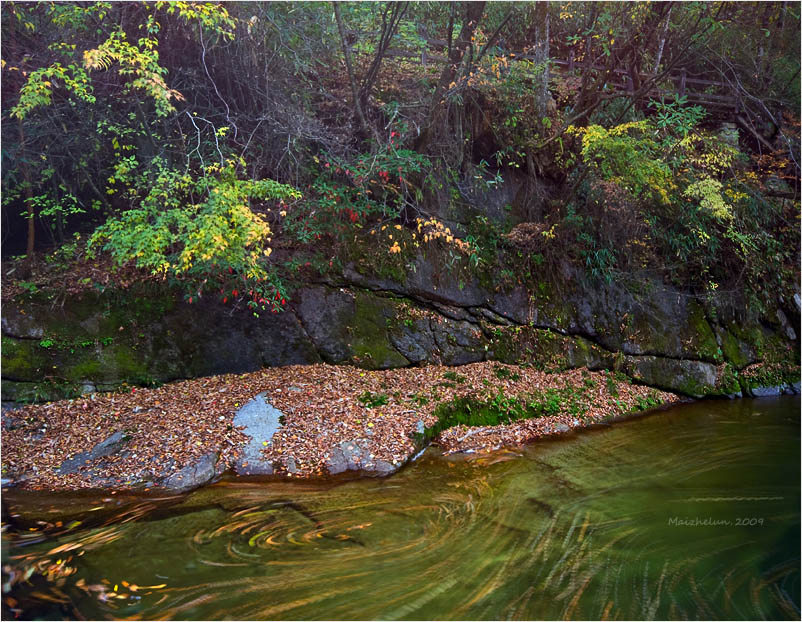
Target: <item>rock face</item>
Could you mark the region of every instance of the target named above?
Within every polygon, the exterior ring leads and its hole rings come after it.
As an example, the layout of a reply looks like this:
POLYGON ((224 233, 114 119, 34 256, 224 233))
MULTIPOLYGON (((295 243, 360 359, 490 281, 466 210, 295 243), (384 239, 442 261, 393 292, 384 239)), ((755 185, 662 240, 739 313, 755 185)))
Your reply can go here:
POLYGON ((245 426, 243 432, 252 438, 243 449, 242 456, 235 466, 237 473, 241 475, 268 475, 274 472, 273 465, 262 458, 262 449, 269 445, 275 433, 281 426, 282 413, 264 400, 266 393, 261 393, 244 405, 234 416, 234 426, 245 426))
POLYGON ((123 383, 145 385, 189 377, 256 370, 262 367, 325 362, 379 369, 430 363, 457 365, 484 360, 533 364, 550 370, 581 366, 621 370, 648 384, 692 396, 736 394, 740 389, 733 373, 776 352, 798 366, 799 336, 790 328, 798 313, 797 307, 773 310, 765 317, 742 314, 674 290, 660 282, 645 280, 630 286, 585 281, 583 274, 564 266, 558 286, 544 282, 530 290, 520 285, 497 292, 474 277, 456 277, 442 263, 420 254, 412 258, 403 279, 383 278, 361 265, 347 265, 339 282, 310 284, 295 292, 286 312, 258 316, 210 301, 188 306, 165 291, 147 287, 134 291, 84 295, 60 307, 26 298, 4 305, 2 317, 2 393, 5 400, 46 400, 117 388, 123 383), (722 364, 730 381, 722 384, 722 364))

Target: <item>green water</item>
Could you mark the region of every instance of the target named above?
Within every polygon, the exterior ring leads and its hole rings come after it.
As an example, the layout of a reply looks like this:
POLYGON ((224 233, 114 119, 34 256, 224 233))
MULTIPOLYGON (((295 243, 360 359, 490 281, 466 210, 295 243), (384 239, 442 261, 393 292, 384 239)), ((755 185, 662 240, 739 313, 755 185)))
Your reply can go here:
POLYGON ((7 600, 10 595, 23 618, 154 619, 641 619, 800 619, 800 401, 797 396, 772 399, 707 402, 680 406, 654 415, 483 458, 441 457, 432 451, 393 477, 321 484, 245 481, 222 482, 182 498, 9 494, 4 495, 4 583, 3 619, 14 619, 7 600), (35 524, 25 517, 52 507, 62 514, 62 527, 35 524), (17 579, 29 567, 36 568, 26 582, 17 579), (72 519, 83 523, 66 532, 72 519))

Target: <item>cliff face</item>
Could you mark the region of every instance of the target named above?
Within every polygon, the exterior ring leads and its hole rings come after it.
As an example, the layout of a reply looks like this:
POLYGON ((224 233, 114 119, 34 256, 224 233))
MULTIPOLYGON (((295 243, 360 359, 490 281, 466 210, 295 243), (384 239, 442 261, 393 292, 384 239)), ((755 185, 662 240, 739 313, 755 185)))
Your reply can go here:
POLYGON ((388 368, 434 363, 457 365, 489 359, 554 370, 582 366, 620 370, 646 384, 692 396, 748 394, 757 386, 788 387, 799 380, 798 305, 780 302, 762 315, 715 300, 700 299, 648 279, 629 286, 592 282, 566 265, 560 278, 528 287, 522 285, 495 291, 475 277, 459 279, 430 259, 417 256, 403 278, 380 278, 356 264, 348 264, 339 278, 305 285, 295 292, 285 313, 259 315, 209 301, 189 306, 171 293, 142 286, 124 291, 84 294, 54 308, 44 295, 21 298, 4 306, 2 321, 2 387, 4 400, 49 400, 95 390, 111 390, 127 384, 153 384, 181 378, 254 370, 262 367, 321 362, 351 364, 368 368, 388 368))

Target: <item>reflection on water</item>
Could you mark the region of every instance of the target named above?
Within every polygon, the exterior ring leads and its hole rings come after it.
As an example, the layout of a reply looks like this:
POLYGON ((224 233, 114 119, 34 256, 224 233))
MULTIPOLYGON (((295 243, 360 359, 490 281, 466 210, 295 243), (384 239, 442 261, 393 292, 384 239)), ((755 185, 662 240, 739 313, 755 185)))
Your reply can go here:
MULTIPOLYGON (((421 461, 390 478, 338 484, 223 482, 180 499, 114 498, 72 498, 84 511, 44 526, 15 521, 4 536, 4 620, 21 611, 22 618, 221 619, 601 619, 624 618, 799 619, 800 594, 799 398, 689 404, 645 418, 482 458, 441 458, 428 451, 421 461), (120 504, 112 516, 106 508, 120 504)), ((19 507, 54 500, 16 493, 5 498, 7 515, 19 507)))

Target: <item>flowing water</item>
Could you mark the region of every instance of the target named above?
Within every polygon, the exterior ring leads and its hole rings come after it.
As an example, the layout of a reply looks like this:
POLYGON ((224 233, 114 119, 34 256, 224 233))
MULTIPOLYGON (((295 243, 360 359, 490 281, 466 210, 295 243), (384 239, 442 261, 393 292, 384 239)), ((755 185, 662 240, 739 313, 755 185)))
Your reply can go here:
POLYGON ((800 619, 800 401, 797 396, 772 399, 705 402, 681 406, 645 417, 483 457, 442 457, 431 451, 393 477, 334 483, 224 481, 180 498, 109 495, 39 495, 17 492, 4 495, 4 618, 93 619, 672 619, 800 619), (52 506, 59 512, 39 525, 24 518, 35 510, 42 516, 52 506))

